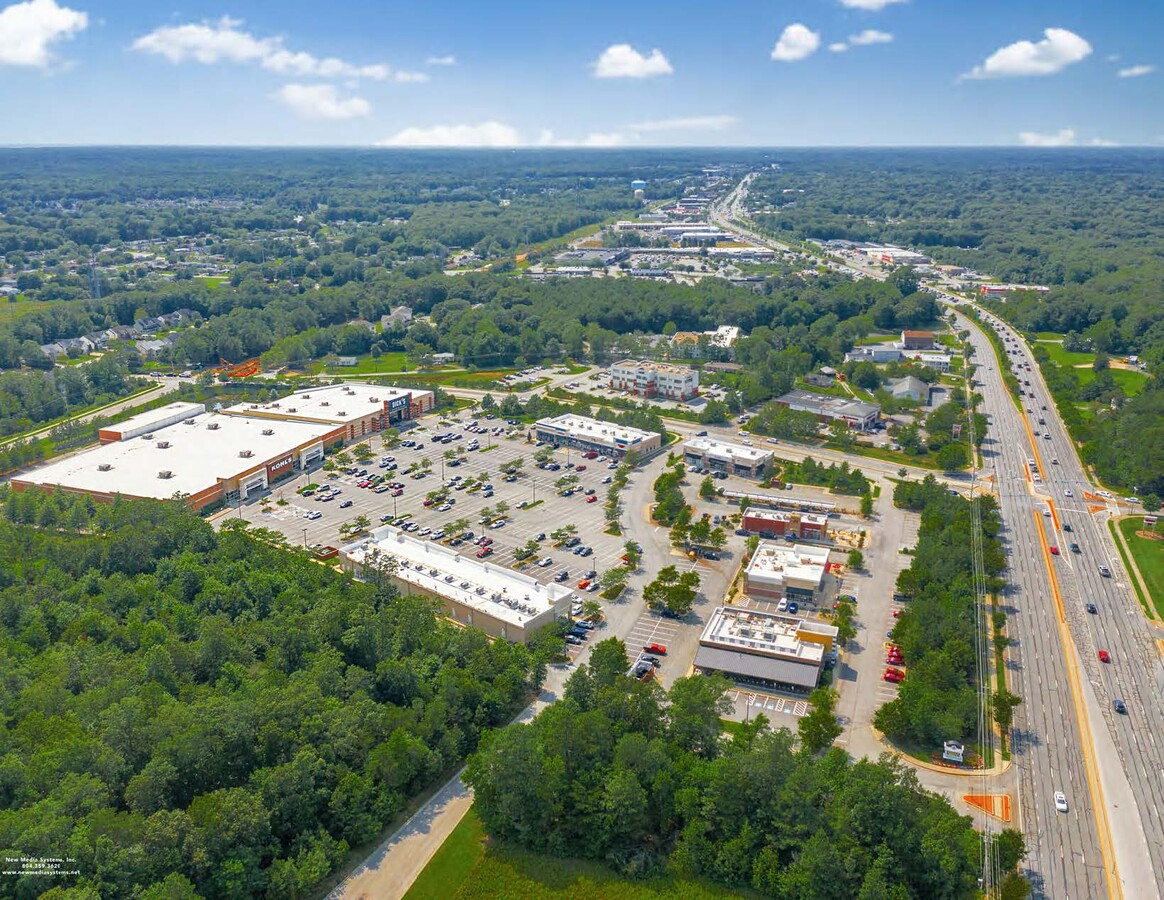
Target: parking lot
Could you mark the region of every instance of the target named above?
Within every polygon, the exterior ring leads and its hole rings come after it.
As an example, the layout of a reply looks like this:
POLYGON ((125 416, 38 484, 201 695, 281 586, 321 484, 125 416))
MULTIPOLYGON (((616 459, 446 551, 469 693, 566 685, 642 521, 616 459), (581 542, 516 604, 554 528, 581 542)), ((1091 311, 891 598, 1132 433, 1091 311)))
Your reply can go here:
MULTIPOLYGON (((442 420, 430 416, 404 435, 401 445, 382 450, 379 438, 373 438, 374 458, 357 466, 355 473, 315 470, 273 490, 273 502, 243 504, 242 518, 284 533, 293 544, 338 546, 347 541, 340 536, 340 526, 364 515, 374 528, 386 519, 418 523, 413 536, 427 539, 459 519, 467 519, 475 540, 486 534, 493 539, 491 558, 498 563, 520 569, 544 582, 568 573, 563 583, 573 587, 591 570, 599 575, 618 564, 625 539, 605 534, 603 510, 611 462, 585 459, 576 452, 553 451, 551 459, 560 467, 556 472, 538 468, 532 455, 539 450, 520 426, 508 436, 491 434, 489 429, 506 426, 504 420, 465 416, 442 420), (575 526, 579 543, 573 549, 555 548, 549 534, 568 523, 575 526), (540 550, 522 564, 515 559, 514 551, 541 535, 540 550), (362 488, 357 485, 376 475, 403 487, 376 492, 377 484, 362 488), (567 474, 576 476, 573 496, 563 497, 554 483, 567 474), (496 517, 500 503, 504 524, 493 528, 481 521, 483 510, 489 509, 496 517), (501 469, 519 458, 525 462, 520 474, 509 482, 501 469), (304 496, 298 492, 308 484, 330 485, 333 489, 304 496), (431 465, 422 477, 407 473, 426 458, 431 465), (461 438, 446 444, 433 441, 434 434, 460 434, 461 438), (424 505, 429 494, 443 489, 444 499, 424 505), (478 434, 465 429, 473 420, 486 430, 478 434), (455 464, 444 457, 449 450, 457 450, 455 464), (587 557, 573 553, 584 546, 592 549, 587 557), (453 478, 472 487, 449 485, 453 478), (547 557, 553 562, 545 567, 536 564, 547 557), (385 457, 392 457, 387 467, 380 467, 385 457), (415 441, 417 446, 405 447, 403 441, 415 441)), ((461 553, 481 552, 477 545, 468 540, 457 546, 461 553)))

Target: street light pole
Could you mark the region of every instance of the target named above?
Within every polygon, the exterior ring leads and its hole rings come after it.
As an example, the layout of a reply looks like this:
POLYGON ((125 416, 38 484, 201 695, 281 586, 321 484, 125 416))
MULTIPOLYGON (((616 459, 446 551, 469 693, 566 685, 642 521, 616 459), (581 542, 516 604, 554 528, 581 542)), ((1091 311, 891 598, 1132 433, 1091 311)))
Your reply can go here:
POLYGON ((303 540, 304 548, 307 549, 307 534, 308 528, 302 528, 303 536, 303 540))

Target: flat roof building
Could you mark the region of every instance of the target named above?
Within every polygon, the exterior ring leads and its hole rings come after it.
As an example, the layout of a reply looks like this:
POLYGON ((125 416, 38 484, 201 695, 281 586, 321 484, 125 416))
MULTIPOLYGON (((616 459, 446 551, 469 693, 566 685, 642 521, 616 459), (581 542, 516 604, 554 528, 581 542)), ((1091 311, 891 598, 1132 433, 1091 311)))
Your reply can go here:
POLYGON ((810 412, 823 422, 843 421, 850 427, 865 431, 870 430, 880 417, 881 409, 879 404, 855 400, 847 397, 838 397, 801 390, 794 390, 776 399, 777 404, 794 410, 810 412))
POLYGON ((769 450, 722 441, 708 437, 695 437, 684 443, 683 448, 685 463, 690 466, 699 466, 734 475, 740 475, 751 478, 762 478, 772 461, 773 453, 769 450))
POLYGON ((159 408, 136 415, 120 423, 110 425, 98 430, 98 438, 101 444, 130 439, 205 413, 205 404, 193 402, 174 402, 159 408))
POLYGON ((57 488, 110 500, 115 496, 160 499, 182 496, 195 510, 222 501, 242 500, 324 457, 324 447, 343 440, 343 427, 317 423, 291 422, 202 412, 141 432, 144 417, 127 431, 134 435, 109 439, 96 448, 49 463, 12 481, 17 490, 26 487, 57 488))
POLYGON ((479 628, 495 638, 524 643, 539 629, 561 617, 568 617, 573 595, 570 589, 556 583, 542 584, 532 577, 491 562, 464 556, 436 542, 416 539, 392 527, 384 526, 373 531, 370 537, 341 548, 340 555, 344 569, 363 576, 370 565, 387 574, 403 592, 433 597, 440 602, 446 615, 462 624, 479 628))
POLYGON ((826 655, 831 650, 837 635, 837 627, 776 613, 731 607, 719 607, 711 615, 700 638, 693 666, 701 673, 721 672, 734 681, 802 693, 811 692, 817 685, 826 655))
POLYGON ((662 439, 659 433, 646 431, 572 414, 565 414, 540 420, 534 425, 537 438, 555 446, 565 446, 585 451, 593 451, 614 456, 619 459, 632 449, 641 459, 649 456, 661 449, 662 439))
POLYGON ((951 367, 951 355, 947 353, 935 351, 920 351, 908 353, 907 358, 942 373, 950 372, 951 367))
POLYGON ((790 511, 780 511, 766 508, 749 506, 743 514, 742 527, 748 531, 769 539, 776 537, 795 537, 800 539, 822 541, 828 539, 828 515, 790 511))
POLYGON ((683 401, 697 395, 699 386, 698 372, 688 367, 643 360, 624 359, 611 365, 611 385, 615 390, 630 391, 644 398, 657 397, 683 401))
POLYGON ((762 542, 753 555, 745 571, 745 593, 758 599, 774 600, 785 599, 803 602, 814 602, 819 598, 827 568, 829 548, 797 544, 785 545, 762 542))
POLYGON ((345 440, 355 440, 418 417, 433 408, 434 400, 433 392, 354 382, 350 382, 302 390, 276 401, 242 404, 222 411, 228 415, 241 415, 249 417, 345 426, 345 440))

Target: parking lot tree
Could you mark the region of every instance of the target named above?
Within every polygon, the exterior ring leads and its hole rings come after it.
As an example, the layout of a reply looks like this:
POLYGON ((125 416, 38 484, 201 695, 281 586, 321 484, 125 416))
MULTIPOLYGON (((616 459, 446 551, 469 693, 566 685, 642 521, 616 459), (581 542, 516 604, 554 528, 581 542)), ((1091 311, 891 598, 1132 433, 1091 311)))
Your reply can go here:
POLYGON ((620 586, 625 586, 629 578, 630 572, 629 568, 622 566, 616 566, 604 572, 600 577, 600 583, 603 589, 610 590, 620 586))
POLYGON ((629 540, 624 545, 624 551, 623 555, 627 563, 632 569, 636 569, 642 558, 642 548, 635 540, 629 540))
POLYGON ((375 455, 370 445, 366 441, 356 445, 351 449, 354 457, 361 462, 365 462, 370 459, 375 455))
POLYGON ((567 474, 556 479, 555 486, 558 490, 564 490, 579 482, 579 476, 572 474, 567 474))
POLYGON ((561 526, 550 533, 551 539, 559 544, 577 535, 577 526, 572 523, 568 523, 565 525, 561 526))
POLYGON ((469 518, 465 517, 461 517, 450 522, 445 528, 446 534, 452 537, 457 537, 467 532, 471 526, 471 522, 469 518))
POLYGON ((419 461, 419 467, 421 471, 427 472, 431 471, 433 463, 427 456, 419 461))
POLYGON ((594 645, 589 659, 588 670, 597 688, 608 688, 618 684, 625 677, 629 664, 626 646, 622 640, 612 637, 603 640, 594 645))
POLYGON ((699 575, 691 571, 680 573, 673 564, 659 570, 655 579, 644 588, 643 596, 648 607, 653 610, 671 616, 680 617, 687 614, 692 609, 699 584, 699 575))
POLYGON ((835 714, 835 707, 839 695, 836 691, 826 687, 819 687, 809 695, 808 700, 811 710, 807 715, 801 717, 798 723, 798 732, 802 748, 810 754, 818 754, 832 746, 833 742, 843 730, 835 714))
POLYGON ((860 511, 863 516, 867 518, 873 515, 874 507, 873 497, 871 492, 867 492, 862 495, 860 502, 860 511))
POLYGON ((706 543, 707 547, 714 550, 721 550, 726 546, 727 540, 727 535, 725 530, 721 527, 715 526, 709 532, 706 543))
POLYGON ((686 539, 691 546, 698 547, 703 547, 707 546, 711 531, 711 524, 710 519, 705 516, 701 516, 700 518, 690 522, 687 528, 686 539))
POLYGON ((341 466, 350 466, 352 462, 352 455, 346 450, 342 450, 333 457, 336 463, 341 466))
POLYGON ((509 505, 506 501, 502 500, 496 503, 494 508, 497 517, 503 517, 511 510, 509 505))
POLYGON ((479 403, 481 410, 488 412, 492 411, 496 405, 496 402, 494 398, 491 394, 487 393, 480 399, 479 403))
POLYGON ((705 500, 713 500, 716 496, 716 487, 711 476, 707 476, 702 481, 699 488, 699 496, 705 500))
POLYGON ((534 539, 529 539, 523 547, 524 550, 531 555, 539 551, 541 546, 539 542, 534 539))
POLYGON ((444 452, 443 456, 446 461, 450 461, 456 458, 460 455, 458 448, 451 448, 444 452))
POLYGON ((484 506, 480 511, 480 518, 486 520, 492 520, 495 516, 493 508, 490 506, 484 506))
POLYGON ((857 549, 852 549, 849 553, 846 561, 848 568, 859 571, 863 569, 864 565, 864 556, 861 550, 857 549))
POLYGON ((535 451, 533 455, 534 459, 538 464, 548 462, 554 455, 554 448, 550 446, 545 446, 535 451))
POLYGON ((501 471, 508 475, 519 474, 524 467, 524 458, 519 456, 507 462, 501 467, 501 471))
POLYGON ((593 598, 589 598, 583 602, 581 614, 583 618, 592 622, 596 622, 602 619, 604 615, 601 603, 593 598))
POLYGON ((843 649, 856 636, 855 607, 850 601, 840 600, 837 604, 835 612, 834 624, 838 631, 837 641, 838 647, 843 649))

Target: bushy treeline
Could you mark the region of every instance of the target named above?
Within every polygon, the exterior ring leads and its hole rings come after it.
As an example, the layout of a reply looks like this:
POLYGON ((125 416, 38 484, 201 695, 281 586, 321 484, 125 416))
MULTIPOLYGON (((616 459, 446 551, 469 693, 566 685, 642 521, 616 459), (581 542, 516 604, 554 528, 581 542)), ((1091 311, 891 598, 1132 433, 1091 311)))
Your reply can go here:
POLYGON ((542 853, 599 860, 633 875, 666 869, 787 900, 823 898, 925 897, 968 898, 976 896, 982 844, 968 817, 958 815, 943 798, 921 789, 912 773, 890 759, 853 762, 838 748, 819 755, 795 748, 791 732, 771 729, 762 715, 728 739, 721 733, 727 683, 719 676, 681 678, 667 691, 625 676, 627 660, 624 644, 612 638, 595 646, 588 664, 571 675, 562 700, 540 713, 532 723, 510 726, 487 735, 469 762, 466 780, 475 789, 475 807, 489 835, 542 853))
MULTIPOLYGON (((353 580, 296 552, 232 527, 217 531, 176 503, 137 501, 95 505, 86 497, 27 492, 5 494, 0 529, 0 850, 5 857, 72 856, 82 874, 66 882, 85 896, 115 897, 302 898, 356 846, 376 836, 413 796, 476 747, 481 732, 509 720, 540 681, 544 668, 530 651, 439 620, 431 603, 353 580)), ((58 878, 8 878, 6 895, 29 898, 67 884, 58 878)))
POLYGON ((827 487, 834 493, 859 496, 869 493, 872 488, 871 482, 861 470, 850 467, 848 462, 821 464, 809 457, 800 462, 792 461, 781 461, 780 480, 827 487))
POLYGON ((971 502, 980 504, 984 567, 989 586, 997 590, 1006 562, 999 537, 1001 523, 995 499, 987 493, 969 501, 951 492, 929 475, 922 482, 906 481, 897 485, 894 495, 895 505, 921 514, 921 523, 910 566, 898 575, 897 589, 911 598, 893 629, 893 641, 901 647, 909 670, 896 698, 879 709, 874 720, 878 728, 892 738, 929 748, 940 747, 944 740, 966 740, 975 736, 978 708, 975 624, 977 615, 971 522, 971 502))
POLYGON ((37 370, 0 372, 0 437, 21 433, 85 407, 121 398, 144 386, 143 382, 127 377, 126 366, 112 355, 87 365, 59 367, 50 371, 37 370))

